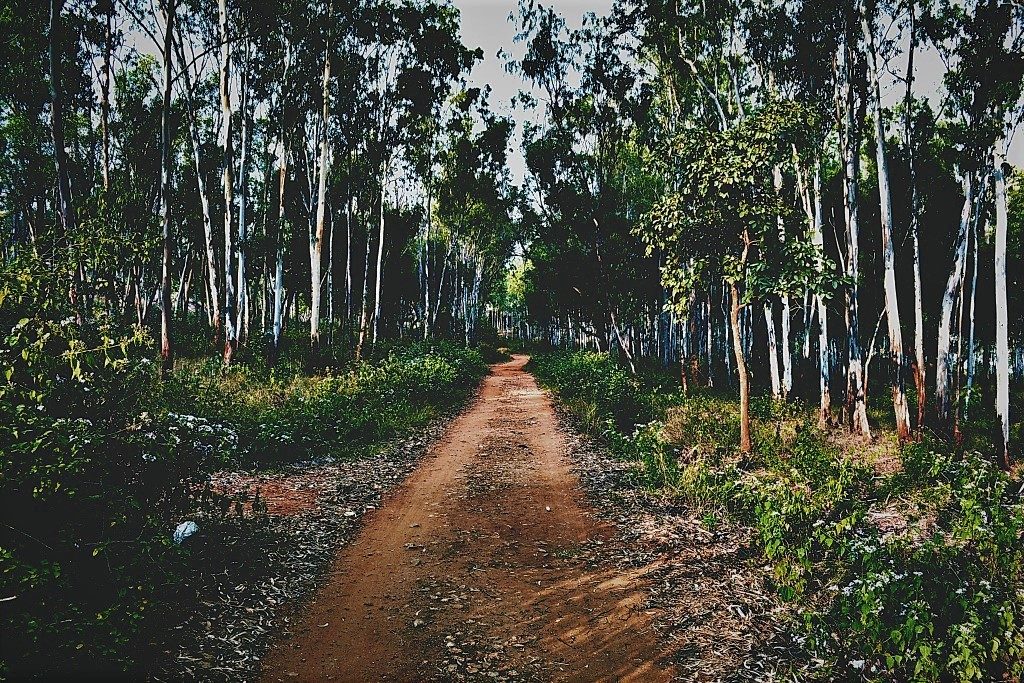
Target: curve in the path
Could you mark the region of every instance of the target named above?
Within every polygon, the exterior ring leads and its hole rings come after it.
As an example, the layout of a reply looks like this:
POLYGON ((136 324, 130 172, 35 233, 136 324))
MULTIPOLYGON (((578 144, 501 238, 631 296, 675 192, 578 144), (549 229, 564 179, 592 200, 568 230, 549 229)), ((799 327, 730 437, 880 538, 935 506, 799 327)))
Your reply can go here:
POLYGON ((523 368, 529 358, 517 355, 511 362, 493 366, 475 403, 451 425, 417 470, 376 510, 368 513, 358 537, 339 551, 327 582, 298 621, 294 633, 271 650, 264 662, 265 681, 383 681, 466 680, 664 681, 672 679, 671 668, 659 661, 663 654, 643 607, 646 591, 643 576, 600 560, 601 544, 613 538, 615 530, 592 514, 566 456, 566 436, 560 428, 550 399, 523 368))

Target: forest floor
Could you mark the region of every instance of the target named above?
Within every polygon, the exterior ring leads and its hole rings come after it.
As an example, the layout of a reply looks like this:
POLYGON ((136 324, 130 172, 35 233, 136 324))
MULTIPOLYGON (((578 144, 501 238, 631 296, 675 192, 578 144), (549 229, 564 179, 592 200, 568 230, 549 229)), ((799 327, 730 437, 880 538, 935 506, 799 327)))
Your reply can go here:
POLYGON ((570 434, 562 428, 550 398, 523 368, 528 357, 520 356, 493 368, 475 402, 449 426, 409 477, 363 518, 362 529, 336 554, 324 582, 310 604, 291 620, 291 629, 263 659, 265 681, 486 680, 668 681, 677 674, 664 639, 654 629, 657 610, 651 609, 651 573, 658 563, 624 563, 615 548, 626 541, 613 523, 590 504, 570 457, 570 434))

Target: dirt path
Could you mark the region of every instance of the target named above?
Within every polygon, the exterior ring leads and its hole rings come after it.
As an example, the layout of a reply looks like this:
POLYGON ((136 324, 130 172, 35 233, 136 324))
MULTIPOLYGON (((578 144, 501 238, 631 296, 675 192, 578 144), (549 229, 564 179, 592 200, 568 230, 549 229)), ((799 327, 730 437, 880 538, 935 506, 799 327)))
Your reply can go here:
POLYGON ((421 465, 379 509, 368 514, 360 534, 338 553, 327 583, 297 623, 294 634, 271 650, 264 662, 265 681, 375 681, 462 680, 665 681, 673 678, 670 666, 659 661, 663 654, 643 608, 647 588, 642 575, 626 572, 600 559, 601 545, 614 539, 615 529, 594 517, 565 456, 565 436, 559 427, 549 398, 523 368, 528 358, 518 355, 510 363, 494 366, 473 406, 452 424, 421 465))

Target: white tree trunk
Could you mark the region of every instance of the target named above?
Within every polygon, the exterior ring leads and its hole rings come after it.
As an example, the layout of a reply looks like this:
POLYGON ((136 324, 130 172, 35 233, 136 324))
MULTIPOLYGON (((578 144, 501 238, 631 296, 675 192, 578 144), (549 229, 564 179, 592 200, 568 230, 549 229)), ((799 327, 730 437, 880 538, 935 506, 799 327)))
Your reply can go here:
POLYGON ((214 330, 215 338, 219 338, 221 329, 221 320, 219 291, 210 202, 204 175, 202 171, 200 151, 201 146, 196 126, 197 122, 193 114, 189 126, 193 152, 193 160, 197 178, 197 188, 201 204, 203 224, 207 283, 211 300, 210 307, 210 317, 214 330))
POLYGON ((776 333, 773 312, 773 306, 771 301, 764 302, 764 314, 766 323, 768 352, 769 360, 769 370, 773 397, 779 400, 782 396, 782 389, 780 377, 779 362, 779 356, 776 338, 776 333))
POLYGON ((310 337, 312 356, 315 362, 319 350, 320 342, 319 326, 322 282, 321 277, 322 248, 325 225, 326 197, 326 185, 328 170, 328 134, 330 95, 329 91, 331 72, 330 47, 325 48, 322 87, 323 103, 319 160, 315 228, 310 232, 309 249, 311 272, 311 292, 310 337))
POLYGON ((361 307, 359 331, 355 357, 357 361, 361 359, 363 347, 369 332, 369 286, 370 274, 369 267, 370 263, 371 245, 369 226, 367 226, 367 231, 364 258, 363 281, 362 286, 361 307))
MULTIPOLYGON (((282 117, 280 144, 279 179, 279 203, 275 265, 274 284, 273 344, 275 359, 280 351, 283 322, 284 300, 284 254, 286 242, 286 192, 286 182, 288 170, 287 145, 285 123, 282 117)), ((287 74, 287 61, 285 73, 287 74)))
POLYGON ((239 200, 237 273, 237 310, 235 328, 237 337, 244 338, 248 311, 246 276, 246 262, 245 255, 247 236, 248 183, 250 152, 250 128, 248 98, 248 72, 250 67, 249 58, 250 43, 246 40, 246 64, 242 70, 240 90, 241 129, 241 158, 238 182, 239 200))
MULTIPOLYGON (((820 295, 815 295, 819 332, 818 338, 819 358, 819 391, 820 395, 819 410, 819 426, 823 429, 831 423, 830 368, 829 348, 827 326, 827 309, 825 299, 820 295)), ((816 160, 814 172, 814 197, 813 242, 819 249, 823 247, 823 213, 820 160, 816 160)))
POLYGON ((219 28, 221 44, 220 57, 220 97, 222 122, 221 137, 221 144, 223 159, 222 181, 224 198, 224 230, 225 240, 224 263, 225 301, 224 311, 225 343, 223 358, 225 364, 230 364, 237 344, 234 315, 234 249, 232 237, 233 229, 233 157, 231 124, 232 114, 230 98, 230 40, 228 34, 227 0, 219 0, 219 28))
POLYGON ((964 398, 964 416, 966 420, 971 396, 971 391, 973 387, 976 363, 975 358, 975 330, 976 296, 978 277, 978 262, 980 254, 979 238, 984 231, 984 217, 980 214, 975 217, 973 230, 972 249, 972 270, 971 289, 968 316, 968 334, 966 367, 966 390, 964 398))
POLYGON ((942 298, 936 357, 936 407, 938 418, 945 427, 952 427, 951 402, 953 376, 956 364, 951 352, 951 343, 954 321, 954 311, 959 285, 963 277, 967 252, 967 240, 975 192, 974 179, 969 171, 963 174, 964 200, 954 250, 953 266, 949 274, 942 298))
POLYGON ((1000 422, 1002 441, 1000 454, 1004 468, 1010 466, 1009 445, 1009 358, 1006 260, 1008 228, 1008 215, 1007 198, 1004 168, 1005 159, 1001 151, 997 150, 994 167, 996 220, 995 239, 995 350, 996 412, 1000 422))
POLYGON ((376 265, 376 275, 372 341, 375 345, 378 340, 380 320, 382 304, 381 300, 383 273, 383 260, 385 239, 386 187, 388 168, 386 163, 383 168, 381 180, 378 246, 376 265))
POLYGON ((859 274, 859 216, 858 193, 859 159, 859 136, 856 123, 854 85, 849 74, 847 78, 846 117, 844 147, 844 193, 847 233, 846 272, 851 283, 847 291, 848 351, 848 366, 847 407, 850 427, 853 432, 865 436, 870 436, 870 428, 867 417, 866 402, 866 391, 863 374, 863 355, 859 338, 858 284, 859 274))
POLYGON ((345 276, 346 298, 346 315, 345 322, 346 328, 350 325, 352 313, 352 229, 352 221, 353 201, 351 179, 351 163, 349 163, 349 175, 347 205, 346 216, 346 263, 345 276))
POLYGON ((173 346, 171 326, 171 274, 172 244, 171 225, 172 211, 171 196, 172 153, 173 137, 171 127, 172 53, 173 28, 176 10, 173 0, 167 0, 165 8, 165 37, 163 47, 163 100, 161 117, 161 208, 163 249, 161 295, 161 342, 162 374, 167 375, 173 368, 173 346))
MULTIPOLYGON (((787 293, 781 293, 781 341, 780 345, 782 366, 779 391, 774 393, 776 397, 787 398, 792 388, 792 369, 790 327, 790 301, 787 293)), ((773 181, 776 192, 781 195, 783 184, 781 167, 777 164, 773 169, 773 181)), ((786 239, 784 222, 781 216, 778 221, 780 239, 784 242, 786 239)), ((774 328, 770 332, 770 343, 774 342, 774 328)))
POLYGON ((876 162, 879 188, 884 274, 884 290, 887 314, 890 359, 893 367, 892 395, 897 435, 900 441, 908 441, 911 435, 910 419, 905 390, 904 370, 906 365, 904 357, 901 326, 896 285, 893 234, 892 204, 887 161, 885 153, 885 134, 874 35, 866 15, 862 22, 864 36, 869 46, 870 62, 871 90, 873 101, 876 144, 876 162))

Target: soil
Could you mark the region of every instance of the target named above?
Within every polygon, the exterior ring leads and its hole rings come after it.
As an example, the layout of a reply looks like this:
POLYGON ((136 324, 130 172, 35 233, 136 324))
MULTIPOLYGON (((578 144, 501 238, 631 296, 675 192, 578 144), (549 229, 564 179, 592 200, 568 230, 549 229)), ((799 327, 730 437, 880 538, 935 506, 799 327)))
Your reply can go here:
POLYGON ((360 533, 338 552, 324 586, 294 624, 293 631, 269 651, 263 663, 264 681, 374 681, 451 680, 668 681, 675 675, 646 605, 651 565, 629 568, 608 559, 606 544, 616 544, 617 528, 600 518, 588 502, 567 456, 567 434, 561 429, 550 399, 523 368, 528 357, 516 355, 511 362, 493 366, 475 403, 451 425, 414 472, 376 509, 366 513, 360 533))

